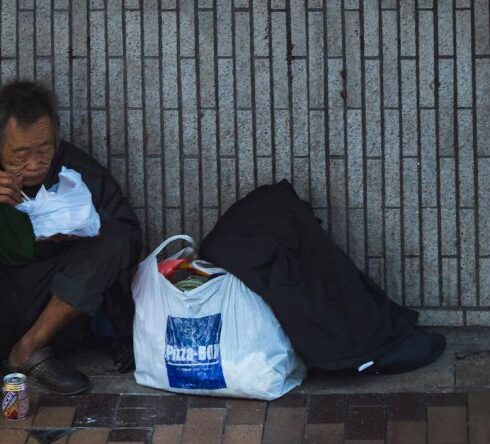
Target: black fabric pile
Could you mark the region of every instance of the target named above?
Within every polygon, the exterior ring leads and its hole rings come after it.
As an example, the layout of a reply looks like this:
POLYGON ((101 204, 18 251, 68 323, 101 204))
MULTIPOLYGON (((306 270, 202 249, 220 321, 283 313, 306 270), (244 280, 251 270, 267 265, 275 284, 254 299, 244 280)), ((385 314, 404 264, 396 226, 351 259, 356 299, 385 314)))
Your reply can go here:
POLYGON ((315 218, 310 206, 299 198, 290 183, 284 180, 279 183, 258 188, 236 203, 222 216, 212 231, 202 242, 200 252, 202 258, 228 270, 239 278, 269 304, 298 353, 309 367, 324 370, 337 370, 355 368, 371 360, 375 363, 368 371, 383 372, 398 372, 410 370, 434 361, 444 351, 445 341, 441 335, 429 335, 416 327, 418 313, 388 299, 383 290, 355 266, 348 256, 336 246, 315 218))

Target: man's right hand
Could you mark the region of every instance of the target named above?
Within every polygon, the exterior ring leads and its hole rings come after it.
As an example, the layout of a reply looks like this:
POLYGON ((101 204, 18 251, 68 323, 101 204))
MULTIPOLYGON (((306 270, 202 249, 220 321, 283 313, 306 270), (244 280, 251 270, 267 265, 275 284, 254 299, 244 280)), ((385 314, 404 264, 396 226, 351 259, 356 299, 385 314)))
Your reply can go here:
POLYGON ((5 171, 0 170, 0 203, 5 203, 14 206, 22 202, 22 197, 20 191, 21 191, 22 177, 13 173, 5 171))

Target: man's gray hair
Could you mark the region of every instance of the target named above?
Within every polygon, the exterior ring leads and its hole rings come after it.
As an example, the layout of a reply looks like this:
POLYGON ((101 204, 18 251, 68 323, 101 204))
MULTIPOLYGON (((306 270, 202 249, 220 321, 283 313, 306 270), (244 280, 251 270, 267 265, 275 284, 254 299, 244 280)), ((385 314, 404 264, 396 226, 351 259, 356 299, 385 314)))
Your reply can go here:
POLYGON ((52 121, 55 133, 55 146, 57 146, 59 129, 59 117, 57 111, 57 101, 56 96, 53 91, 49 89, 39 82, 23 80, 15 80, 5 85, 0 88, 0 153, 3 148, 6 124, 10 117, 14 117, 21 126, 28 126, 34 123, 41 118, 48 116, 52 121))

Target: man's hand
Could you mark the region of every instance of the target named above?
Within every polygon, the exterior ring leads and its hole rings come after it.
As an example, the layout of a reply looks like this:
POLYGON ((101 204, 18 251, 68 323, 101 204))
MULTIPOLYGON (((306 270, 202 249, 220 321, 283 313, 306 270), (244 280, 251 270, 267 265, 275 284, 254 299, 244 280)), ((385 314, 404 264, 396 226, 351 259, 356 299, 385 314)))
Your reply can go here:
POLYGON ((5 203, 14 206, 22 202, 22 197, 20 192, 22 183, 22 177, 13 173, 1 170, 0 171, 0 203, 5 203))

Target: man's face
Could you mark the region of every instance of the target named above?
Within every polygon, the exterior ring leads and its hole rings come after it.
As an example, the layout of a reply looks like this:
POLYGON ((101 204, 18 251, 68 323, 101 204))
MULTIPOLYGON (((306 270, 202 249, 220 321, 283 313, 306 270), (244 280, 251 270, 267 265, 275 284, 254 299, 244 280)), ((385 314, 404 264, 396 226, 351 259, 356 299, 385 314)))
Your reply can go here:
POLYGON ((7 121, 3 146, 0 152, 0 163, 4 170, 22 176, 22 186, 31 186, 40 185, 44 180, 47 174, 55 152, 55 141, 53 124, 49 117, 45 116, 28 126, 19 125, 16 119, 12 117, 7 121))

